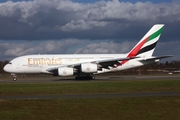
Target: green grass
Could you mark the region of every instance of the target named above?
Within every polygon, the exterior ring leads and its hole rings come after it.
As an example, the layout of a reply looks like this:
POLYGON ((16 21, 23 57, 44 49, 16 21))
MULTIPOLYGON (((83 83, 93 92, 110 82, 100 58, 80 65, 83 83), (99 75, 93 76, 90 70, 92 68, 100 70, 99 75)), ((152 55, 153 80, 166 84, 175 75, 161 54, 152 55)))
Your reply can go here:
POLYGON ((122 81, 102 82, 84 82, 64 83, 60 82, 52 83, 36 83, 24 84, 26 83, 21 84, 21 83, 16 84, 10 83, 12 84, 0 84, 0 95, 28 95, 51 94, 75 94, 94 93, 118 93, 137 92, 152 92, 159 91, 157 92, 166 91, 180 91, 180 80, 162 80, 156 81, 151 80, 153 81, 148 80, 150 81, 122 81))
MULTIPOLYGON (((30 100, 0 100, 0 120, 10 120, 14 119, 23 120, 50 120, 96 120, 135 120, 180 120, 180 96, 175 96, 173 97, 147 97, 125 98, 87 98, 65 99, 47 99, 40 100, 36 99, 30 100)), ((85 82, 72 82, 74 83, 66 82, 44 83, 27 83, 29 84, 21 83, 4 83, 0 84, 0 96, 13 95, 32 95, 55 94, 68 94, 107 93, 120 93, 143 92, 147 92, 180 91, 180 80, 148 80, 142 81, 135 80, 137 81, 123 81, 101 82, 91 82, 93 81, 85 82)))
POLYGON ((55 120, 96 120, 125 120, 123 119, 130 120, 171 120, 169 119, 175 120, 179 120, 180 116, 180 97, 142 97, 138 98, 110 98, 102 99, 104 98, 88 99, 63 99, 41 100, 10 100, 0 101, 0 120, 9 120, 13 119, 24 120, 34 120, 38 119, 43 120, 50 120, 48 119, 55 120))

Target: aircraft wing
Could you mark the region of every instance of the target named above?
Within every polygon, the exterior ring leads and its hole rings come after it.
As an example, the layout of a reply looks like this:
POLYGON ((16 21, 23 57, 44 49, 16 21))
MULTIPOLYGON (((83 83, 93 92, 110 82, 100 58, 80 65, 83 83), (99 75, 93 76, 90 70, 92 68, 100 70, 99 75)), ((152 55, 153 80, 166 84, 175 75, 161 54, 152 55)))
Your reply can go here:
MULTIPOLYGON (((111 59, 103 60, 99 60, 90 62, 88 63, 97 64, 99 68, 100 69, 104 68, 109 69, 109 67, 116 67, 116 65, 119 66, 117 65, 121 65, 120 62, 121 61, 133 59, 138 57, 127 57, 125 58, 119 58, 111 59)), ((82 64, 83 64, 82 62, 81 64, 77 64, 73 65, 74 68, 79 69, 80 69, 81 65, 82 64)))
POLYGON ((60 66, 48 68, 41 72, 44 73, 51 73, 55 74, 59 71, 57 71, 59 67, 60 68, 67 67, 72 68, 78 72, 81 72, 81 64, 85 64, 88 63, 93 64, 97 64, 98 68, 98 70, 101 70, 103 68, 109 69, 109 67, 116 67, 117 64, 117 66, 120 65, 120 61, 128 60, 133 59, 138 57, 127 57, 125 58, 117 58, 113 59, 101 60, 94 61, 82 63, 73 64, 60 66))
POLYGON ((98 64, 100 68, 104 68, 109 69, 109 67, 115 67, 121 65, 120 62, 121 61, 133 59, 138 57, 125 57, 127 58, 122 58, 110 59, 97 61, 91 62, 94 63, 98 64))

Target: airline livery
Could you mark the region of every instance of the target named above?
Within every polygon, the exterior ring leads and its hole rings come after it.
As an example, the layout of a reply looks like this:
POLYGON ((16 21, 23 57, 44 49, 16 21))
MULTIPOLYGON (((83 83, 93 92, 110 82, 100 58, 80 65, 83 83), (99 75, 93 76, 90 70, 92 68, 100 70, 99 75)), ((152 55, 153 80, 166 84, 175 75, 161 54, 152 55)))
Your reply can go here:
POLYGON ((108 72, 117 71, 133 68, 160 61, 160 60, 164 58, 170 57, 172 56, 152 56, 153 53, 156 45, 159 39, 164 26, 163 24, 155 24, 146 34, 135 46, 129 53, 123 54, 64 54, 60 54, 38 55, 31 55, 21 56, 16 58, 12 60, 4 67, 4 71, 11 73, 12 76, 13 74, 13 80, 17 80, 17 78, 16 74, 41 73, 51 74, 55 76, 70 76, 75 75, 77 80, 78 79, 95 79, 94 75, 96 74, 108 72))

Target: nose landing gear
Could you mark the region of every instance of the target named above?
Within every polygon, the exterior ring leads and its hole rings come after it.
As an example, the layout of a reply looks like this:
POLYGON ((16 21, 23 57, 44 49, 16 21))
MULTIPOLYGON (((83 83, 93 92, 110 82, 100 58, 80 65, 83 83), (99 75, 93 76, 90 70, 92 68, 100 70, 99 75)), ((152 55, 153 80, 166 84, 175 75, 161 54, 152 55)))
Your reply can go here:
POLYGON ((16 74, 11 73, 11 74, 13 77, 13 81, 16 81, 17 79, 17 78, 16 74))
POLYGON ((16 81, 17 79, 17 77, 13 77, 13 81, 16 81))

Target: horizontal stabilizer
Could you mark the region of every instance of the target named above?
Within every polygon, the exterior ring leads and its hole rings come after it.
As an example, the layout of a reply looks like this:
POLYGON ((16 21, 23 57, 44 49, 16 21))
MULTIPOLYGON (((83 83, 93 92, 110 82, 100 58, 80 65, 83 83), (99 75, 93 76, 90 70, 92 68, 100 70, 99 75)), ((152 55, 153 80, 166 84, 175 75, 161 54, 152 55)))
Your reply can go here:
MULTIPOLYGON (((166 58, 173 57, 173 55, 167 55, 163 56, 153 57, 145 59, 146 60, 160 60, 166 58)), ((145 60, 141 60, 139 61, 143 61, 145 60)))

